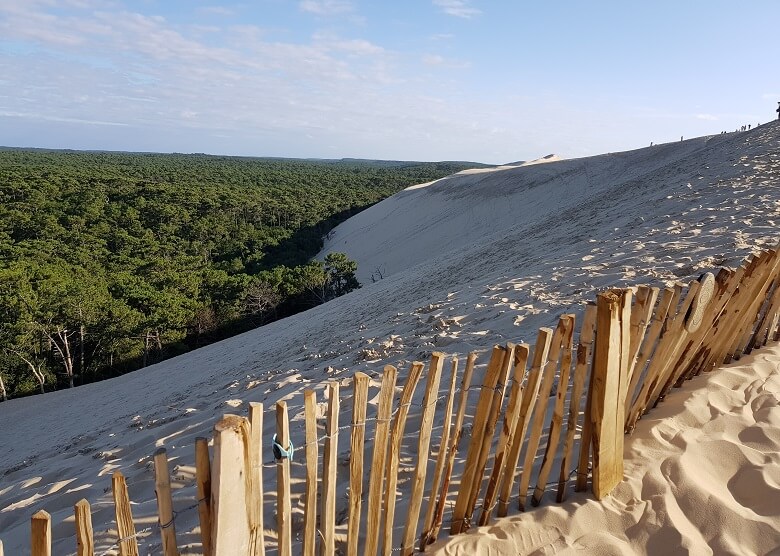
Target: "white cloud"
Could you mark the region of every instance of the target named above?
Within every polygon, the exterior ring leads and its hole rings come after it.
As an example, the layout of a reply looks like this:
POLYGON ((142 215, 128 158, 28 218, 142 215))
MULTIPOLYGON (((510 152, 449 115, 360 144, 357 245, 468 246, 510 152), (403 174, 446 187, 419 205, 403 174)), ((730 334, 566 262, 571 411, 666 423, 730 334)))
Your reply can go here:
POLYGON ((439 67, 451 69, 465 69, 471 66, 469 62, 446 58, 437 54, 429 54, 424 55, 422 58, 422 63, 427 66, 434 67, 439 67))
POLYGON ((712 121, 717 121, 718 119, 717 117, 711 114, 704 113, 696 114, 696 118, 701 120, 712 121))
POLYGON ((482 13, 482 11, 471 6, 469 0, 433 0, 434 5, 438 6, 445 14, 466 19, 469 19, 482 13))
POLYGON ((354 10, 352 3, 346 0, 302 0, 299 4, 299 9, 304 12, 312 13, 318 15, 327 16, 350 13, 354 10))
POLYGON ((222 6, 204 6, 196 9, 200 14, 207 15, 228 17, 236 15, 235 11, 229 8, 222 6))

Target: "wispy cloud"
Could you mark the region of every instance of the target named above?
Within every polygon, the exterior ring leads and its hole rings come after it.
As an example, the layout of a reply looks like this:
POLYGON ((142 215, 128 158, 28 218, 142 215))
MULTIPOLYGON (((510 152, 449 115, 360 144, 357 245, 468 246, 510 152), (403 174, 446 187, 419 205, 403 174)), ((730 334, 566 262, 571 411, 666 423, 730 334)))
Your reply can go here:
POLYGON ((228 17, 236 15, 236 12, 232 9, 222 6, 205 6, 197 8, 198 12, 204 15, 219 16, 228 17))
POLYGON ((424 55, 422 58, 422 63, 427 66, 432 67, 440 67, 450 69, 464 69, 470 67, 471 64, 469 62, 452 59, 436 54, 429 54, 424 55))
POLYGON ((298 4, 301 11, 323 16, 329 16, 349 13, 353 12, 354 8, 352 2, 345 0, 303 0, 298 4))
POLYGON ((480 9, 472 7, 469 0, 433 0, 434 5, 440 8, 446 14, 466 19, 469 19, 482 13, 480 9))
POLYGON ((716 121, 719 119, 714 115, 706 113, 699 113, 701 114, 696 114, 696 118, 701 120, 712 121, 716 121))

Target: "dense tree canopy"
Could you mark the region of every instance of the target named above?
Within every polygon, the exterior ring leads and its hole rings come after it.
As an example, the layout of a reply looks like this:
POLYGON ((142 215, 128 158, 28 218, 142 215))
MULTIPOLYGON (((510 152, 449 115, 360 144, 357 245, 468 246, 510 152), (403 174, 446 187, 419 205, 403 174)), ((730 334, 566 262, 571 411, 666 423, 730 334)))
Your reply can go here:
POLYGON ((359 287, 354 277, 355 263, 342 254, 332 254, 323 261, 310 261, 322 246, 322 237, 340 221, 406 186, 435 179, 467 167, 462 163, 413 163, 347 160, 321 161, 177 155, 0 149, 0 396, 22 395, 91 381, 127 371, 321 303, 359 287))

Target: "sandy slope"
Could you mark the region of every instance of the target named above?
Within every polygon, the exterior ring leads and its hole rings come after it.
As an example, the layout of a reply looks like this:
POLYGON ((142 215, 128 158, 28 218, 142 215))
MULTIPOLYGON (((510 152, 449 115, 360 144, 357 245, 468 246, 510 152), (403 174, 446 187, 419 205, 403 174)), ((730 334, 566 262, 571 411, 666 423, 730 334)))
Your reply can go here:
MULTIPOLYGON (((537 327, 552 324, 561 312, 576 311, 603 286, 666 283, 696 275, 705 267, 738 263, 750 250, 776 241, 780 206, 780 126, 775 122, 745 133, 703 138, 628 152, 454 176, 420 188, 404 191, 340 225, 327 248, 346 251, 358 260, 364 288, 313 310, 120 378, 67 391, 0 404, 0 534, 8 554, 24 554, 28 548, 28 516, 41 507, 53 514, 56 554, 73 553, 72 503, 84 496, 92 502, 100 551, 111 543, 110 472, 120 468, 127 476, 136 518, 143 527, 156 521, 151 456, 156 446, 166 446, 175 469, 175 507, 181 510, 193 503, 193 438, 206 435, 222 413, 243 411, 248 401, 289 399, 292 437, 303 439, 302 388, 315 387, 322 402, 324 381, 341 379, 347 396, 350 375, 358 370, 376 374, 387 361, 400 365, 404 377, 409 360, 426 359, 432 350, 463 354, 506 341, 532 341, 537 327), (369 274, 383 265, 385 278, 372 285, 369 274)), ((690 521, 679 537, 705 553, 709 533, 692 534, 709 515, 717 515, 722 538, 739 538, 760 553, 779 532, 777 474, 740 470, 756 468, 756 455, 748 440, 719 451, 731 459, 730 475, 718 468, 712 471, 724 485, 740 474, 736 488, 717 491, 722 497, 764 480, 769 502, 754 502, 745 494, 723 503, 723 514, 690 515, 690 504, 679 510, 682 485, 714 504, 696 472, 701 450, 720 427, 738 436, 744 430, 756 442, 760 433, 739 422, 718 425, 698 441, 686 437, 687 453, 667 428, 682 426, 673 421, 657 424, 672 441, 653 443, 645 422, 630 444, 629 476, 614 499, 601 506, 577 497, 568 505, 537 510, 525 517, 552 516, 538 529, 524 527, 518 535, 548 535, 557 547, 625 546, 643 552, 643 539, 662 539, 690 521), (678 457, 678 463, 656 473, 636 466, 645 452, 655 460, 678 457), (679 477, 682 469, 693 470, 693 478, 671 483, 658 477, 679 477), (638 524, 624 533, 626 514, 638 524), (556 523, 561 533, 548 534, 549 523, 556 523)), ((777 457, 776 399, 765 395, 767 425, 757 427, 767 435, 766 458, 777 457)), ((710 413, 709 399, 698 394, 684 398, 672 396, 662 411, 674 412, 693 402, 698 420, 710 413)), ((189 510, 176 518, 181 543, 196 541, 197 514, 189 510)), ((750 398, 722 402, 724 415, 748 415, 758 394, 750 390, 750 398)), ((156 533, 141 542, 148 552, 160 551, 156 533)), ((757 378, 767 370, 755 364, 738 371, 757 378)), ((416 438, 408 434, 403 455, 411 456, 416 438)), ((347 482, 347 465, 339 467, 340 493, 347 482)), ((265 506, 266 523, 274 523, 272 499, 265 506)), ((497 537, 513 532, 510 520, 493 534, 497 537)), ((266 470, 267 489, 274 487, 273 465, 266 470)), ((342 405, 342 422, 348 423, 351 402, 342 405)), ((346 440, 340 444, 340 462, 348 461, 346 440)), ((271 438, 274 421, 266 419, 265 438, 271 438)), ((301 462, 293 463, 293 476, 303 477, 301 462)), ((414 430, 420 415, 414 411, 407 430, 414 430)), ((476 376, 478 381, 487 359, 483 354, 476 376)), ((452 542, 474 542, 472 534, 452 542)), ((369 399, 375 405, 376 383, 369 399)))

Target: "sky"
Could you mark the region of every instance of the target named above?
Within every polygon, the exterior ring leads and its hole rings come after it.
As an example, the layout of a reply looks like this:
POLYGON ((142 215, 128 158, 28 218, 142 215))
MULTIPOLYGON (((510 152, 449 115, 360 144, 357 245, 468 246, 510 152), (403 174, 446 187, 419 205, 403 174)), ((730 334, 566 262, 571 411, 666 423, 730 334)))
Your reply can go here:
POLYGON ((500 163, 534 159, 553 153, 566 157, 589 156, 726 131, 775 119, 780 92, 780 1, 656 0, 646 2, 559 0, 528 2, 517 0, 246 0, 239 2, 212 0, 0 0, 0 146, 229 154, 229 155, 412 160, 459 160, 500 163))

